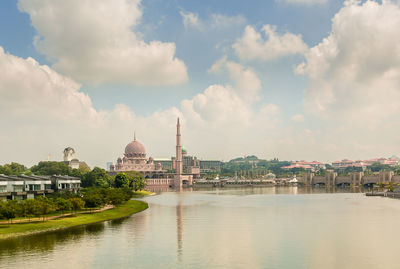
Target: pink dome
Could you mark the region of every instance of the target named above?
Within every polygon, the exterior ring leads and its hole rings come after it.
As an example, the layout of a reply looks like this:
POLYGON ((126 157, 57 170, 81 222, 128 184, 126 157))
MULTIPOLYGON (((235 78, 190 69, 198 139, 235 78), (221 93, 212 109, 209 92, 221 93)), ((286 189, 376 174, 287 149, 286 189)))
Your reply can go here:
POLYGON ((134 140, 126 146, 125 151, 125 156, 130 157, 145 157, 146 153, 144 146, 139 142, 135 140, 134 140))

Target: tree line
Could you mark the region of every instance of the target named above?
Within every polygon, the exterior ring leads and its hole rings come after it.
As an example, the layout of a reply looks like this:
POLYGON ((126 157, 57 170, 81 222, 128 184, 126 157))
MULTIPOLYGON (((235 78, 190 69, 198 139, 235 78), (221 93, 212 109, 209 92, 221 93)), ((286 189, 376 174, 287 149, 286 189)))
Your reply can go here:
POLYGON ((11 220, 15 218, 30 218, 35 217, 42 218, 44 222, 47 215, 54 213, 61 213, 76 212, 85 208, 93 209, 101 207, 107 204, 118 205, 131 199, 133 195, 132 190, 128 188, 99 188, 93 187, 91 188, 83 189, 80 193, 74 194, 69 192, 57 193, 47 196, 40 196, 35 199, 0 201, 0 219, 11 220))
POLYGON ((144 189, 146 183, 145 179, 141 173, 134 171, 130 171, 116 175, 115 177, 109 175, 106 170, 95 166, 92 170, 85 164, 81 163, 79 169, 73 169, 63 162, 49 161, 42 161, 28 169, 27 167, 21 164, 14 162, 0 166, 0 174, 11 175, 19 175, 23 174, 28 175, 32 175, 32 174, 45 176, 54 175, 65 175, 77 177, 81 178, 81 185, 83 188, 94 187, 128 187, 134 189, 135 191, 144 189))

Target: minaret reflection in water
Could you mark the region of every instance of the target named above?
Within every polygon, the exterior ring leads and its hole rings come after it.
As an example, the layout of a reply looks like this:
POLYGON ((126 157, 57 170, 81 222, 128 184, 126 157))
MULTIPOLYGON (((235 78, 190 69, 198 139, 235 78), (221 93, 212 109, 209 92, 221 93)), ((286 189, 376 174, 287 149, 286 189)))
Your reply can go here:
POLYGON ((182 238, 183 230, 183 218, 182 220, 183 214, 183 209, 181 197, 179 196, 176 208, 177 224, 177 253, 178 261, 181 262, 183 251, 183 236, 182 238))

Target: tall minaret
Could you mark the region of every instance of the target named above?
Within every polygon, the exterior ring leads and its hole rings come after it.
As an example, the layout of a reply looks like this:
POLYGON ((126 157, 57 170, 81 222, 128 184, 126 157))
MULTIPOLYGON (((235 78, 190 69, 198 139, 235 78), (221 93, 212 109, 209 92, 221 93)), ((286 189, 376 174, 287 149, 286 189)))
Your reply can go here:
POLYGON ((182 154, 181 143, 180 124, 179 117, 178 117, 177 121, 177 125, 176 144, 176 170, 175 187, 182 187, 182 182, 181 177, 183 169, 182 168, 182 154))

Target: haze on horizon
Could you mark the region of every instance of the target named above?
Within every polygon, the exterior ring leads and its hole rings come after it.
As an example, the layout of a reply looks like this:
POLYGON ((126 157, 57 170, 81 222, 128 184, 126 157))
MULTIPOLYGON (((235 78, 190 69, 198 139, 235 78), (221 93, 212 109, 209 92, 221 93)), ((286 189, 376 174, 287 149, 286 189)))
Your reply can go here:
POLYGON ((149 157, 169 157, 174 154, 176 117, 182 120, 182 140, 189 154, 205 159, 229 160, 238 156, 253 155, 266 159, 335 161, 342 158, 363 159, 400 155, 400 2, 393 0, 377 1, 295 0, 255 1, 247 2, 232 0, 228 6, 225 1, 163 0, 73 0, 67 1, 11 0, 0 2, 0 101, 1 141, 0 164, 15 161, 29 166, 45 159, 50 154, 52 160, 61 160, 63 148, 70 146, 76 149, 76 157, 92 166, 105 167, 106 162, 113 161, 123 153, 125 145, 132 141, 135 129, 138 140, 145 145, 149 157))

